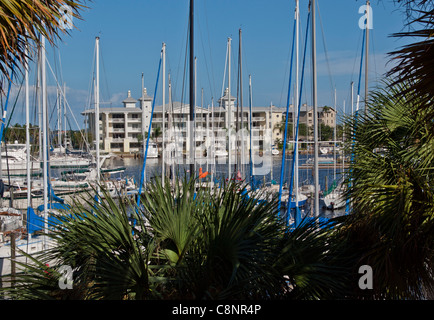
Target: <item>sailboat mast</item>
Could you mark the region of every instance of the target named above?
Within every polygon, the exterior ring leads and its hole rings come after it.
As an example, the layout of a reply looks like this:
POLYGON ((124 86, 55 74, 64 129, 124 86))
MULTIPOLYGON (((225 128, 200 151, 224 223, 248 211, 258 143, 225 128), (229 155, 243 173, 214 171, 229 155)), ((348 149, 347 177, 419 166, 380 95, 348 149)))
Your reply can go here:
POLYGON ((228 41, 228 104, 227 108, 228 118, 228 167, 228 179, 232 178, 231 177, 231 126, 232 118, 231 97, 231 39, 229 36, 228 41))
POLYGON ((271 143, 270 148, 271 146, 270 153, 271 160, 270 173, 270 182, 272 185, 273 177, 273 156, 272 152, 274 143, 272 139, 273 137, 273 130, 274 132, 273 123, 273 106, 271 101, 270 106, 270 116, 271 130, 270 137, 271 143))
MULTIPOLYGON (((194 118, 193 125, 194 129, 193 142, 194 164, 194 172, 196 172, 196 139, 197 119, 197 110, 196 105, 195 105, 194 106, 194 118)), ((197 57, 194 57, 194 98, 195 104, 196 104, 197 98, 196 100, 197 84, 197 57)))
POLYGON ((43 202, 44 230, 45 235, 48 230, 48 171, 48 144, 47 121, 47 98, 46 75, 46 59, 45 38, 42 34, 41 39, 41 75, 42 97, 42 144, 43 148, 42 152, 43 164, 43 202))
POLYGON ((334 106, 335 112, 334 129, 333 134, 334 138, 333 145, 333 153, 334 171, 334 180, 336 180, 336 160, 337 162, 336 155, 336 146, 337 140, 336 135, 337 109, 337 100, 336 93, 336 89, 335 87, 334 96, 334 106))
POLYGON ((25 110, 26 118, 26 148, 27 152, 26 156, 27 164, 26 162, 27 184, 27 207, 31 207, 31 174, 30 169, 31 163, 30 156, 30 130, 29 125, 30 125, 29 102, 29 67, 28 48, 28 44, 26 44, 25 49, 25 54, 26 58, 25 63, 25 104, 26 112, 25 110))
MULTIPOLYGON (((213 138, 212 143, 213 141, 213 145, 208 148, 208 153, 210 148, 212 152, 210 152, 211 160, 211 183, 212 187, 214 184, 214 180, 215 162, 215 141, 213 138)), ((214 135, 214 99, 212 96, 211 101, 211 128, 213 128, 209 131, 208 131, 210 135, 214 135)))
MULTIPOLYGON (((293 122, 294 123, 298 116, 298 106, 297 106, 299 99, 299 41, 299 0, 296 0, 296 8, 295 12, 296 24, 296 78, 295 98, 294 109, 295 112, 293 122)), ((298 209, 298 204, 299 200, 298 193, 298 182, 299 178, 298 171, 298 163, 299 161, 298 148, 297 148, 294 159, 295 163, 294 181, 295 197, 295 205, 297 211, 298 209)), ((299 141, 294 141, 294 147, 298 142, 299 141)), ((291 199, 288 199, 288 203, 290 203, 291 199)), ((294 127, 296 131, 299 129, 294 127)))
POLYGON ((313 76, 312 89, 313 87, 312 93, 314 125, 314 191, 314 214, 317 218, 319 215, 319 178, 318 155, 318 132, 317 93, 317 74, 316 43, 316 5, 316 1, 312 0, 311 3, 312 25, 312 72, 313 76))
POLYGON ((165 71, 166 45, 164 42, 162 45, 162 55, 163 59, 162 64, 162 83, 163 81, 162 88, 162 185, 164 188, 165 180, 165 148, 164 144, 165 140, 165 114, 166 116, 165 107, 165 76, 165 71))
POLYGON ((97 182, 99 185, 100 181, 100 154, 99 145, 100 141, 99 132, 99 37, 96 37, 96 73, 95 96, 95 135, 96 145, 95 144, 96 151, 96 158, 97 178, 97 182))
MULTIPOLYGON (((59 89, 59 87, 56 88, 57 100, 57 143, 59 146, 60 147, 61 145, 61 106, 61 99, 59 89)), ((60 148, 58 149, 60 150, 60 148)))
POLYGON ((251 75, 249 75, 249 139, 250 147, 249 145, 250 167, 250 175, 251 183, 253 180, 254 171, 253 156, 253 152, 252 147, 253 149, 253 144, 252 135, 253 137, 252 130, 253 129, 252 122, 252 116, 253 118, 252 111, 252 86, 251 75))
POLYGON ((367 113, 368 105, 368 78, 369 50, 369 34, 370 20, 371 18, 369 14, 370 12, 370 1, 368 0, 366 4, 366 19, 367 17, 366 24, 366 42, 365 63, 365 104, 364 108, 365 114, 367 113))
MULTIPOLYGON (((175 140, 175 144, 177 149, 176 139, 172 126, 174 122, 173 121, 173 113, 172 98, 171 79, 171 75, 169 71, 168 78, 168 92, 169 106, 168 123, 168 127, 170 134, 170 139, 171 143, 174 139, 175 140)), ((174 159, 173 150, 170 155, 170 159, 172 176, 172 185, 175 185, 175 163, 174 159)), ((175 150, 175 156, 177 153, 176 148, 175 150)))
MULTIPOLYGON (((143 156, 145 156, 146 141, 145 134, 145 115, 144 96, 144 74, 142 71, 141 78, 141 85, 142 91, 141 89, 142 95, 141 94, 142 101, 141 99, 142 117, 142 129, 141 127, 143 145, 142 149, 143 153, 143 156)), ((146 168, 144 168, 144 172, 143 173, 145 184, 145 189, 146 187, 146 168)))
POLYGON ((37 81, 37 93, 38 121, 38 126, 39 130, 38 134, 39 150, 39 162, 42 161, 43 157, 43 149, 41 145, 42 143, 42 96, 41 92, 42 64, 42 46, 40 46, 38 52, 38 56, 39 62, 38 60, 37 81))
POLYGON ((64 133, 64 140, 65 154, 66 156, 67 139, 66 132, 67 128, 66 121, 66 83, 64 83, 63 88, 63 98, 64 96, 63 103, 63 112, 64 121, 63 119, 64 133))
POLYGON ((244 160, 245 156, 244 151, 245 151, 244 142, 244 136, 243 107, 243 100, 242 69, 242 32, 240 28, 239 31, 239 80, 240 90, 239 101, 241 113, 241 159, 240 163, 241 167, 241 173, 243 178, 245 177, 244 166, 244 160))
POLYGON ((189 35, 190 47, 189 56, 189 70, 190 90, 189 94, 190 104, 189 108, 190 113, 189 118, 190 138, 189 136, 190 144, 190 148, 189 152, 190 160, 190 177, 194 174, 194 139, 194 122, 195 90, 194 85, 195 81, 194 72, 194 0, 190 0, 189 22, 190 26, 189 35))
POLYGON ((352 80, 351 85, 351 116, 353 116, 354 112, 354 83, 352 80))

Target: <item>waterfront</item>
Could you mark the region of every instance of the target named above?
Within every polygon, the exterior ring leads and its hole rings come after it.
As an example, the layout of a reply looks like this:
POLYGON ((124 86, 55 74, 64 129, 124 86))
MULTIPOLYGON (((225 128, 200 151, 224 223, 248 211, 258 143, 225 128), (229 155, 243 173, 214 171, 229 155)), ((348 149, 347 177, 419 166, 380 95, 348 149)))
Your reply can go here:
MULTIPOLYGON (((119 156, 107 160, 106 166, 110 167, 125 166, 124 176, 133 177, 139 184, 141 177, 141 172, 143 165, 143 158, 126 157, 122 158, 119 156)), ((272 163, 272 170, 267 170, 268 173, 263 175, 255 175, 255 178, 261 182, 270 183, 273 179, 277 185, 280 183, 281 162, 282 162, 281 156, 274 156, 272 163)), ((162 168, 161 158, 156 159, 147 159, 146 164, 146 181, 150 181, 155 176, 161 176, 162 168)), ((328 166, 328 168, 319 168, 319 178, 320 190, 323 191, 326 189, 326 182, 329 187, 334 179, 334 166, 328 166)), ((299 169, 299 177, 300 185, 305 184, 314 184, 313 169, 299 169)), ((219 178, 227 176, 228 168, 228 164, 222 163, 217 163, 214 174, 219 178)), ((320 216, 330 217, 340 215, 345 211, 345 208, 332 211, 324 209, 320 201, 320 216)), ((287 181, 292 163, 292 156, 286 156, 284 181, 287 181)), ((336 165, 336 177, 337 181, 341 177, 342 171, 341 163, 336 165)), ((301 166, 306 163, 307 159, 312 156, 304 155, 300 155, 299 160, 299 165, 301 166)), ((189 169, 187 164, 179 165, 179 171, 182 172, 189 169)), ((249 166, 245 164, 246 176, 246 182, 250 180, 248 176, 249 166)), ((206 163, 201 166, 205 173, 207 167, 206 163)), ((309 204, 305 207, 305 212, 309 212, 310 209, 309 204)), ((211 172, 213 165, 208 165, 209 172, 211 172)), ((235 165, 232 165, 231 171, 235 169, 235 165)))

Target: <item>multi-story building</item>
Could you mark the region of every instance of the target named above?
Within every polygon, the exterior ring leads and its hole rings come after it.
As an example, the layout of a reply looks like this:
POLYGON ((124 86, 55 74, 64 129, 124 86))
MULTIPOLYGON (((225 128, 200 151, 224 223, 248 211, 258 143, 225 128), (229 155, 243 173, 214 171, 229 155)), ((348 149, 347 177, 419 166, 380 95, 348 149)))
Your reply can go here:
MULTIPOLYGON (((152 98, 147 93, 145 88, 140 99, 133 99, 129 90, 122 107, 101 107, 99 117, 100 143, 101 151, 120 153, 137 153, 142 151, 142 147, 149 130, 150 121, 152 116, 151 139, 161 146, 164 132, 166 144, 176 140, 184 153, 190 150, 188 121, 190 112, 189 105, 178 102, 167 103, 164 107, 164 130, 163 126, 163 106, 155 106, 152 115, 152 98)), ((252 107, 252 115, 251 120, 248 106, 244 106, 242 116, 240 107, 237 118, 236 97, 228 98, 228 89, 218 101, 218 106, 195 107, 195 135, 196 146, 209 143, 210 139, 227 150, 227 136, 230 128, 232 135, 232 150, 241 148, 241 137, 247 150, 250 144, 250 119, 252 124, 252 144, 255 149, 265 149, 267 143, 274 144, 277 139, 283 140, 286 108, 273 106, 263 107, 252 107), (228 112, 229 100, 232 113, 228 112), (236 134, 239 139, 234 139, 236 134)), ((333 126, 336 120, 336 112, 331 107, 318 108, 318 118, 320 122, 333 126)), ((309 126, 313 126, 313 108, 303 104, 300 114, 300 123, 305 123, 309 126)), ((95 132, 94 110, 87 110, 81 114, 86 116, 89 132, 95 132)), ((289 114, 289 123, 293 123, 293 116, 294 108, 290 105, 289 114)))

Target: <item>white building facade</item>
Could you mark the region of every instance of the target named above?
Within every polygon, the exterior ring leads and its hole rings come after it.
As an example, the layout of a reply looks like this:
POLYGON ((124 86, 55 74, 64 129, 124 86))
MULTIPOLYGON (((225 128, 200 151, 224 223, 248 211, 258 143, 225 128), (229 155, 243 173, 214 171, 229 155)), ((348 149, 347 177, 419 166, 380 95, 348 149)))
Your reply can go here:
MULTIPOLYGON (((139 153, 143 151, 152 115, 152 122, 150 139, 158 144, 163 151, 162 144, 163 130, 165 134, 165 143, 176 143, 184 154, 188 154, 190 147, 188 135, 189 105, 178 102, 173 102, 165 105, 164 125, 163 129, 163 106, 155 106, 153 114, 152 113, 152 99, 144 88, 140 99, 133 99, 129 90, 122 107, 101 107, 99 116, 100 144, 101 151, 115 153, 139 153)), ((195 138, 196 150, 213 143, 222 148, 228 150, 228 133, 231 132, 231 150, 240 150, 242 145, 247 152, 250 145, 250 120, 252 125, 252 146, 254 150, 265 150, 275 143, 277 139, 283 140, 284 133, 282 124, 285 120, 286 114, 286 108, 273 106, 263 107, 252 107, 252 115, 251 120, 248 106, 244 106, 241 115, 241 107, 238 107, 238 116, 235 96, 228 99, 228 89, 218 101, 218 106, 210 106, 206 108, 195 106, 195 138), (231 108, 231 118, 228 111, 229 99, 231 108)), ((332 126, 336 119, 336 113, 332 108, 328 108, 326 113, 319 107, 319 120, 332 126)), ((309 126, 313 125, 313 109, 303 105, 300 117, 300 122, 304 122, 309 126)), ((85 116, 89 132, 95 132, 94 123, 95 110, 87 110, 81 114, 85 116)), ((291 105, 289 113, 289 123, 293 122, 293 108, 291 105)))

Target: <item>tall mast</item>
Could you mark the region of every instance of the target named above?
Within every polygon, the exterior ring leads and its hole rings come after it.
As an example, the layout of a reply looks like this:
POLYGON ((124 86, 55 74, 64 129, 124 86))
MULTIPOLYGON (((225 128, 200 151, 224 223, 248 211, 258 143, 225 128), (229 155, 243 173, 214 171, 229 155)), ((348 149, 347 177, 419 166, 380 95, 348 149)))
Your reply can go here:
MULTIPOLYGON (((145 154, 146 143, 145 134, 145 116, 144 93, 144 75, 143 71, 141 77, 141 81, 142 91, 141 89, 142 95, 141 94, 142 100, 141 99, 142 116, 142 125, 141 129, 142 133, 143 145, 142 149, 143 153, 143 158, 145 154)), ((146 166, 144 169, 143 176, 144 174, 145 187, 146 189, 146 166)))
POLYGON ((29 127, 30 123, 29 102, 29 70, 28 72, 29 67, 28 48, 28 44, 26 44, 25 49, 25 57, 26 55, 25 64, 25 104, 26 112, 25 110, 26 118, 26 148, 27 152, 26 156, 27 164, 26 162, 27 184, 27 206, 30 207, 31 205, 31 175, 30 168, 31 164, 30 153, 30 132, 29 127))
MULTIPOLYGON (((96 74, 95 97, 95 134, 96 146, 95 144, 96 152, 96 158, 97 178, 97 184, 101 183, 100 182, 100 154, 99 145, 100 141, 99 130, 99 37, 96 37, 96 74)), ((99 187, 97 187, 98 192, 99 191, 99 187)))
POLYGON ((190 42, 189 63, 190 90, 189 94, 190 104, 189 108, 190 114, 189 118, 190 138, 189 136, 190 144, 190 151, 189 149, 190 157, 190 175, 191 177, 194 173, 194 121, 195 92, 194 85, 195 81, 194 72, 194 0, 190 0, 190 8, 189 21, 190 27, 189 38, 190 42))
POLYGON ((314 127, 314 187, 315 191, 314 206, 314 213, 317 218, 319 215, 319 178, 318 155, 318 129, 317 96, 317 74, 316 65, 317 61, 316 56, 316 19, 315 15, 316 9, 316 1, 312 0, 311 3, 312 25, 312 58, 313 88, 312 93, 313 97, 314 127))
MULTIPOLYGON (((196 140, 197 120, 197 109, 195 104, 194 106, 194 118, 193 125, 194 129, 193 142, 194 165, 194 172, 196 172, 196 140)), ((194 57, 194 100, 196 105, 197 98, 196 100, 197 84, 197 57, 194 57)))
MULTIPOLYGON (((174 142, 177 149, 175 134, 172 127, 173 123, 173 118, 172 120, 173 115, 172 98, 171 80, 171 76, 169 72, 168 77, 168 91, 169 107, 170 111, 168 117, 168 127, 170 134, 170 142, 174 142)), ((170 159, 172 174, 172 184, 175 185, 175 164, 173 152, 172 150, 170 157, 172 158, 170 159)), ((177 153, 176 149, 175 148, 175 157, 177 153)))
POLYGON ((43 148, 42 152, 43 164, 43 203, 44 209, 43 213, 44 217, 44 233, 46 234, 48 230, 48 179, 48 144, 47 121, 47 98, 46 75, 46 59, 45 42, 45 38, 42 34, 41 39, 41 74, 42 96, 42 144, 43 148))
POLYGON ((59 146, 59 150, 61 150, 61 95, 59 89, 59 87, 56 88, 57 98, 57 129, 58 127, 57 134, 57 142, 59 146))
POLYGON ((228 104, 227 108, 228 118, 228 167, 228 179, 232 178, 231 177, 231 126, 232 118, 231 97, 231 39, 229 36, 228 41, 228 104))
POLYGON ((366 25, 366 42, 365 63, 365 107, 364 105, 365 110, 364 110, 366 115, 368 107, 368 78, 369 50, 369 34, 370 20, 371 18, 369 14, 370 12, 370 1, 368 0, 366 6, 367 6, 366 11, 366 18, 367 16, 366 25))
MULTIPOLYGON (((296 19, 296 80, 295 97, 294 110, 295 112, 293 122, 293 124, 298 117, 298 106, 297 106, 299 99, 299 41, 299 0, 296 0, 296 13, 295 11, 296 19)), ((299 211, 298 204, 299 200, 298 193, 298 182, 299 178, 298 173, 298 163, 299 159, 298 152, 298 147, 294 158, 295 164, 294 180, 295 198, 295 209, 299 211)), ((298 143, 298 141, 294 141, 294 145, 298 143)), ((288 203, 290 203, 291 199, 288 199, 288 203)), ((299 129, 294 127, 295 125, 292 126, 297 130, 299 129)))
MULTIPOLYGON (((38 50, 38 57, 39 61, 37 71, 37 94, 38 102, 37 100, 38 112, 38 124, 39 130, 38 134, 39 150, 39 161, 40 163, 43 159, 42 140, 42 102, 41 85, 42 79, 41 81, 42 75, 42 45, 38 50)), ((45 41, 44 44, 45 46, 45 41)))
POLYGON ((336 142, 337 144, 336 131, 337 113, 337 100, 336 93, 336 89, 335 87, 334 94, 334 107, 335 111, 334 128, 333 135, 334 139, 333 144, 333 153, 334 171, 334 180, 336 180, 336 142))
POLYGON ((245 151, 244 146, 244 132, 243 111, 243 100, 242 69, 242 32, 240 27, 239 32, 239 80, 240 90, 239 101, 241 113, 241 159, 240 163, 241 169, 241 173, 243 178, 245 177, 244 168, 244 164, 243 166, 245 156, 244 151, 245 151))
POLYGON ((163 62, 162 71, 162 82, 163 80, 162 89, 162 185, 164 188, 165 178, 165 148, 164 144, 165 140, 165 114, 166 116, 165 107, 165 64, 166 46, 164 42, 162 45, 162 55, 163 59, 162 64, 163 62))
POLYGON ((351 85, 351 116, 353 116, 354 110, 354 83, 352 80, 351 85))
POLYGON ((66 132, 67 128, 66 121, 66 83, 64 83, 63 86, 63 109, 64 115, 63 113, 64 121, 63 119, 64 133, 64 138, 65 156, 66 154, 67 139, 66 132))
POLYGON ((272 152, 273 148, 273 139, 272 141, 273 135, 273 130, 274 132, 273 123, 273 106, 271 101, 270 106, 270 114, 271 132, 271 138, 270 136, 271 143, 270 148, 271 146, 270 153, 271 160, 270 173, 270 183, 272 183, 273 179, 273 156, 272 152))
POLYGON ((250 144, 249 148, 250 166, 250 178, 252 183, 254 172, 253 155, 253 151, 252 149, 253 145, 252 136, 253 138, 252 129, 253 129, 252 122, 252 88, 251 75, 249 75, 249 138, 250 144))
MULTIPOLYGON (((212 147, 207 149, 209 153, 209 149, 211 149, 212 152, 210 152, 211 160, 211 186, 215 185, 214 184, 214 180, 215 162, 215 141, 213 138, 213 146, 210 146, 212 147)), ((214 100, 212 96, 211 101, 211 128, 213 128, 209 131, 208 131, 210 135, 214 135, 214 100)))

